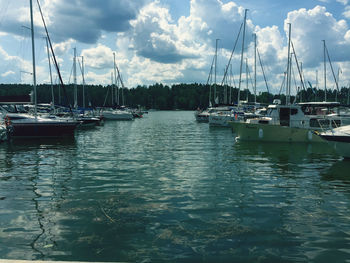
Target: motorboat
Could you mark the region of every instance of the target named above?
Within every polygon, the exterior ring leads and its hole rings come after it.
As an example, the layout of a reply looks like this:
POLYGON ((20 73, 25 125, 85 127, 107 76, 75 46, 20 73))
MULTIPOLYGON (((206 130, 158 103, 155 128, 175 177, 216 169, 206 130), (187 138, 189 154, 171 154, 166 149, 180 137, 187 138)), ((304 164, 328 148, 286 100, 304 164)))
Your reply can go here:
POLYGON ((314 135, 313 131, 323 131, 342 126, 342 119, 340 116, 331 114, 339 104, 335 102, 321 102, 319 103, 308 103, 287 105, 283 105, 276 103, 268 106, 266 116, 257 118, 253 118, 238 122, 229 122, 232 129, 236 135, 236 139, 241 140, 287 142, 322 142, 321 138, 314 135))
POLYGON ((350 158, 350 125, 340 127, 336 128, 326 131, 320 132, 316 132, 317 135, 328 142, 335 150, 337 153, 345 158, 350 158))

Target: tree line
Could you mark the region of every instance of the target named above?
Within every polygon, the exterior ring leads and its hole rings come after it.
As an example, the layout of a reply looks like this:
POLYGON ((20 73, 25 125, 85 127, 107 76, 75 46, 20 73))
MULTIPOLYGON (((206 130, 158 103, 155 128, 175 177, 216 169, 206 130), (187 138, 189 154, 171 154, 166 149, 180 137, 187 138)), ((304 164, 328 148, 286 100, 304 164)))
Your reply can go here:
MULTIPOLYGON (((149 86, 138 86, 134 88, 130 88, 118 89, 119 93, 119 105, 124 105, 132 107, 142 107, 148 109, 171 110, 177 109, 186 110, 193 110, 199 108, 203 109, 209 107, 209 94, 211 94, 211 103, 214 104, 214 89, 216 92, 216 97, 219 102, 229 101, 231 97, 231 104, 236 104, 238 100, 238 88, 217 85, 213 86, 195 83, 191 84, 175 84, 170 86, 157 83, 149 86)), ((337 101, 344 105, 349 105, 349 88, 343 87, 338 91, 329 89, 326 93, 322 90, 311 87, 307 89, 299 91, 296 96, 292 96, 290 102, 323 101, 337 101)), ((118 104, 116 97, 112 101, 112 86, 92 85, 85 85, 84 89, 85 101, 85 105, 94 107, 111 106, 117 106, 118 104)), ((53 90, 54 95, 53 97, 56 105, 73 105, 74 93, 74 85, 65 85, 64 88, 54 85, 53 90)), ((33 87, 27 84, 0 84, 0 96, 21 96, 31 94, 33 87)), ((43 84, 37 86, 37 103, 50 103, 53 101, 52 96, 51 85, 43 84)), ((271 104, 275 98, 285 102, 286 98, 284 94, 274 94, 267 92, 259 92, 256 96, 256 101, 262 104, 271 104)), ((246 89, 240 91, 240 100, 247 100, 250 102, 255 102, 255 95, 246 89)), ((78 105, 83 106, 83 89, 82 85, 78 85, 78 105)), ((113 94, 117 94, 115 90, 113 94)))

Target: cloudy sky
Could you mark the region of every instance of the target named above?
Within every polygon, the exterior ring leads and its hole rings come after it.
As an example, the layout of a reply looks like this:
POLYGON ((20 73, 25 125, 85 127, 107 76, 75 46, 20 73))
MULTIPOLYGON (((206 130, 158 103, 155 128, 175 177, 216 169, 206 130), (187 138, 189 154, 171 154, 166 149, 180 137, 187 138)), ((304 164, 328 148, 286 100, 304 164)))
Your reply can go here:
MULTIPOLYGON (((257 45, 270 91, 279 93, 287 63, 288 23, 292 26, 292 39, 298 60, 302 65, 303 73, 306 80, 315 85, 317 78, 319 88, 324 88, 323 51, 323 39, 326 44, 335 75, 339 77, 339 85, 348 86, 350 81, 350 0, 299 0, 291 1, 269 0, 105 0, 40 0, 42 8, 65 83, 72 82, 73 48, 77 48, 77 55, 84 58, 85 76, 87 84, 99 84, 106 85, 111 83, 111 73, 113 69, 113 52, 125 84, 128 88, 157 83, 171 84, 178 83, 206 83, 215 52, 215 40, 218 39, 217 82, 220 83, 244 17, 244 10, 248 8, 247 17, 247 27, 244 50, 244 61, 247 61, 250 74, 248 86, 251 86, 254 69, 254 54, 253 33, 257 34, 257 45)), ((31 53, 29 0, 0 0, 0 83, 32 83, 32 66, 31 53)), ((36 45, 37 75, 38 83, 49 83, 49 70, 43 28, 36 1, 33 0, 34 6, 36 45)), ((232 63, 232 71, 236 85, 238 86, 242 40, 242 34, 238 40, 232 63)), ((266 91, 261 68, 257 67, 257 91, 266 91)), ((334 80, 329 63, 327 69, 327 87, 335 88, 334 80)), ((297 76, 297 69, 294 65, 295 84, 300 80, 297 76)), ((242 79, 245 80, 246 67, 244 63, 242 79)), ((77 82, 82 83, 79 76, 77 82)))

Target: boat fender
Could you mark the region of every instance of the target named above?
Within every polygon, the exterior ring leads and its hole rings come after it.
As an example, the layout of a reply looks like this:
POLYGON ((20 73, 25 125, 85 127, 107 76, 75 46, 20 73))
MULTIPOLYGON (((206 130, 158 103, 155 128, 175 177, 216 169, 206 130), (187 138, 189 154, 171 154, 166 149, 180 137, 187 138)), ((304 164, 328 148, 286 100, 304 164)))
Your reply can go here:
POLYGON ((261 140, 263 137, 263 129, 260 128, 259 131, 258 135, 261 140))
POLYGON ((312 132, 310 131, 308 131, 308 140, 311 141, 312 139, 312 132))
POLYGON ((235 120, 239 119, 238 118, 238 114, 236 112, 234 118, 235 116, 235 120))

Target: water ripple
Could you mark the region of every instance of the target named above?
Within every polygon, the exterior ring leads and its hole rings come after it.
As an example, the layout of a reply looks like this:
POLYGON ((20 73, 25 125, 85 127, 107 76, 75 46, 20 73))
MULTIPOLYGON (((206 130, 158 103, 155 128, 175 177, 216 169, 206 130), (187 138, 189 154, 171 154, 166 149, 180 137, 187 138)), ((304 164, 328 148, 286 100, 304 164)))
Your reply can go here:
POLYGON ((231 130, 209 127, 204 123, 196 123, 192 112, 177 112, 153 112, 144 118, 128 122, 109 122, 96 129, 78 131, 75 140, 63 141, 11 142, 0 145, 0 258, 21 259, 158 262, 314 262, 333 260, 337 262, 344 262, 349 258, 350 246, 349 206, 350 194, 349 162, 341 159, 326 145, 243 143, 235 143, 231 130))

